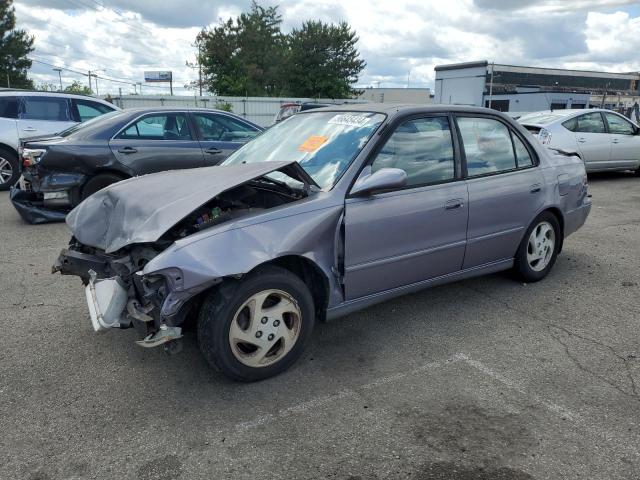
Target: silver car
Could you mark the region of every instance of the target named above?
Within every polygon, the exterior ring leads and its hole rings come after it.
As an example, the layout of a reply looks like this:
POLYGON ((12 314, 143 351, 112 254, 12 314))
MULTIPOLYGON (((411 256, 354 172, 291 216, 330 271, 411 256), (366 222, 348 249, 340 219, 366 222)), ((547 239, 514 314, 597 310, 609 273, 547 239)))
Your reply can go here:
POLYGON ((576 110, 561 110, 537 112, 520 117, 518 121, 536 136, 543 145, 553 148, 575 151, 585 163, 587 172, 623 170, 631 170, 640 175, 640 128, 625 117, 613 111, 601 109, 580 109, 576 110))
POLYGON ((194 324, 201 350, 210 364, 235 380, 252 381, 275 375, 291 365, 301 354, 316 321, 335 318, 394 297, 436 285, 511 268, 525 282, 539 281, 550 272, 566 238, 584 224, 591 207, 583 161, 574 156, 554 155, 535 141, 528 131, 501 113, 489 109, 447 106, 398 106, 367 104, 318 109, 300 113, 276 125, 231 155, 221 166, 152 174, 119 182, 89 197, 69 214, 66 221, 73 234, 69 247, 61 252, 53 271, 80 276, 83 280, 92 325, 96 331, 134 327, 141 332, 140 346, 176 349, 184 328, 194 324))

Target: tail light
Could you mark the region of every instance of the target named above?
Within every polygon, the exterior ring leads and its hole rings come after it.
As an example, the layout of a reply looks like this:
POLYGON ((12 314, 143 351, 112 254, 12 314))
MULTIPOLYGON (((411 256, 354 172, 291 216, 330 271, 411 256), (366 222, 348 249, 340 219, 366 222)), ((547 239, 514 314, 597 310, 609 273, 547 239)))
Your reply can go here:
POLYGON ((34 165, 38 163, 46 152, 46 149, 38 149, 22 148, 22 162, 24 167, 29 167, 34 165))
POLYGON ((552 135, 549 131, 543 128, 541 128, 539 132, 538 137, 539 141, 544 145, 546 145, 550 144, 552 135))

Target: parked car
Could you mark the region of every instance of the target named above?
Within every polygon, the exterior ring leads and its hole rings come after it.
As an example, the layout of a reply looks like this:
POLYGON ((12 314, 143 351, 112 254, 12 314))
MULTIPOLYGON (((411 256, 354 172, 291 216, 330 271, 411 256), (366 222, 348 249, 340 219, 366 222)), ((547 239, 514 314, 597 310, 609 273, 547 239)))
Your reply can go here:
POLYGON ((306 102, 302 103, 286 103, 282 104, 279 110, 274 119, 274 123, 278 123, 295 114, 299 112, 319 108, 330 106, 329 104, 320 103, 312 102, 306 102))
POLYGON ((549 147, 575 151, 585 163, 587 172, 614 170, 632 170, 640 175, 640 128, 625 117, 613 111, 602 109, 579 109, 575 110, 559 110, 538 112, 522 116, 518 121, 536 135, 542 144, 549 147))
POLYGON ((22 149, 23 162, 20 186, 12 190, 11 197, 14 207, 28 223, 62 221, 70 209, 92 194, 109 185, 130 177, 167 170, 192 168, 218 164, 239 147, 262 131, 261 127, 227 112, 210 109, 141 108, 111 113, 87 123, 71 128, 57 136, 25 142, 22 149))
POLYGON ((1 90, 0 95, 0 190, 8 190, 19 178, 19 151, 20 138, 41 135, 54 134, 80 122, 86 121, 117 109, 114 105, 100 99, 79 95, 48 92, 39 92, 16 90, 1 90))
POLYGON ((191 319, 195 319, 200 349, 210 364, 235 380, 252 381, 275 375, 296 362, 309 338, 316 320, 334 318, 418 289, 512 268, 526 283, 541 280, 551 271, 566 237, 583 225, 591 207, 584 164, 575 156, 553 155, 516 122, 495 110, 455 106, 399 106, 367 104, 326 108, 301 113, 273 127, 234 153, 221 166, 143 176, 107 187, 81 203, 66 218, 74 237, 54 265, 54 271, 78 276, 84 281, 91 322, 96 331, 135 326, 142 332, 141 346, 174 345, 191 319))

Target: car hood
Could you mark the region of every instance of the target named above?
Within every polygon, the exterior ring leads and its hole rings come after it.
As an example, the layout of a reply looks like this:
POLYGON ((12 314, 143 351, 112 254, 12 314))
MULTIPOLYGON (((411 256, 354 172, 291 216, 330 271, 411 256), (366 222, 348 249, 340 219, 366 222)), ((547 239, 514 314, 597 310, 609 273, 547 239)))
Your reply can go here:
POLYGON ((169 171, 146 175, 122 181, 104 188, 83 201, 67 215, 66 222, 76 239, 83 244, 104 250, 108 254, 131 244, 156 242, 163 234, 189 214, 218 195, 241 184, 278 170, 309 185, 309 177, 297 162, 259 162, 253 163, 169 171))

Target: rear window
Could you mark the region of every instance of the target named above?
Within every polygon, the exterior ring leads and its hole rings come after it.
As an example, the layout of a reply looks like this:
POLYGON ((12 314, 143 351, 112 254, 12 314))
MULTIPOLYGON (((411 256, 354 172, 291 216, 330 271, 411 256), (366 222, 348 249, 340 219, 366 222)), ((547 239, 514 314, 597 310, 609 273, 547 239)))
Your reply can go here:
POLYGON ((0 117, 6 118, 10 118, 14 119, 18 117, 18 101, 17 97, 0 97, 0 117))
POLYGON ((23 97, 19 117, 21 119, 56 121, 71 121, 72 119, 70 112, 70 103, 68 99, 64 98, 33 96, 35 97, 23 97))

